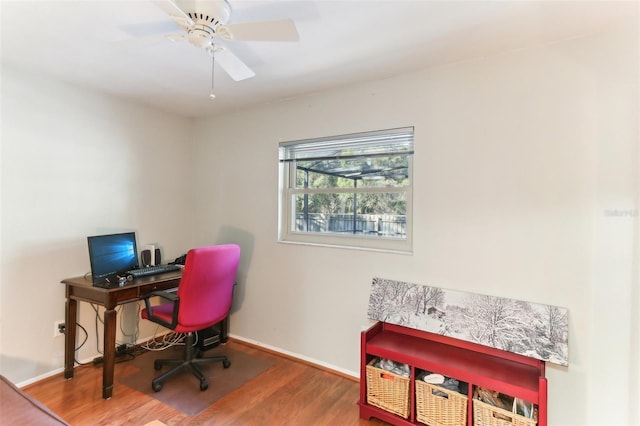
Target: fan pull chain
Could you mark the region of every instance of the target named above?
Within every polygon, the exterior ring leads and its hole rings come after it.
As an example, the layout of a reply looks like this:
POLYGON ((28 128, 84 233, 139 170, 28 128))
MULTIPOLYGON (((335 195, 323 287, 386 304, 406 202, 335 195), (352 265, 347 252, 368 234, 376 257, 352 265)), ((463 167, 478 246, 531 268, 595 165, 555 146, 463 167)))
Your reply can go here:
POLYGON ((211 83, 210 99, 214 100, 216 96, 214 92, 214 72, 215 66, 214 49, 211 50, 212 64, 211 83))

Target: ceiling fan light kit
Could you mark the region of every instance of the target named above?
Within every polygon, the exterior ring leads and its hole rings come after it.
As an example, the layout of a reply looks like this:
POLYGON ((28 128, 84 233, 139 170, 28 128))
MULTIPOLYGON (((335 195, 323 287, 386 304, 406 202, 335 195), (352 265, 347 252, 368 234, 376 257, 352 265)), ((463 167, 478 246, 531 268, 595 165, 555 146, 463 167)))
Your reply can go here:
POLYGON ((209 27, 203 26, 196 24, 190 29, 189 29, 187 38, 190 43, 197 47, 201 48, 205 48, 210 45, 212 38, 214 34, 209 27))

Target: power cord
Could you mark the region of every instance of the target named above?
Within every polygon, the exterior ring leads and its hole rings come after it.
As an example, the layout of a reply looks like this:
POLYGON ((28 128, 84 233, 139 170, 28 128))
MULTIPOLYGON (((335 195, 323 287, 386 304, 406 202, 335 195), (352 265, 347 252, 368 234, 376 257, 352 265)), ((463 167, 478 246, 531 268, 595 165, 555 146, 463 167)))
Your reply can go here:
MULTIPOLYGON (((172 332, 161 335, 158 335, 160 328, 158 324, 152 339, 143 344, 128 346, 125 344, 121 344, 116 347, 116 363, 128 361, 133 359, 137 356, 148 351, 161 351, 179 345, 184 345, 185 333, 172 332)), ((75 363, 80 366, 94 366, 101 365, 104 361, 104 352, 100 347, 100 334, 99 325, 104 325, 104 321, 101 317, 100 312, 99 305, 89 303, 95 313, 94 322, 96 341, 96 351, 102 356, 97 356, 91 361, 85 363, 81 363, 74 359, 75 363)), ((139 319, 133 334, 127 334, 122 328, 122 322, 120 325, 120 330, 124 336, 130 336, 134 337, 136 342, 139 335, 139 319)), ((88 332, 83 326, 78 323, 76 324, 84 331, 85 335, 83 342, 76 348, 76 352, 88 341, 88 332)), ((138 303, 136 316, 140 318, 140 306, 138 303)), ((117 306, 116 310, 120 311, 121 306, 117 306)))
POLYGON ((88 339, 88 333, 86 329, 80 324, 76 322, 76 327, 79 327, 84 333, 84 339, 81 344, 77 346, 74 351, 74 360, 75 364, 82 366, 91 364, 89 363, 81 363, 76 359, 75 358, 75 353, 84 346, 88 339))
MULTIPOLYGON (((130 342, 137 342, 139 334, 139 326, 141 315, 140 316, 141 308, 140 303, 136 303, 135 324, 135 328, 132 333, 128 333, 124 330, 123 326, 124 322, 124 319, 121 320, 119 324, 122 335, 126 337, 131 337, 130 342)), ((123 318, 123 314, 126 312, 122 310, 122 304, 116 308, 118 312, 120 318, 123 318)))
POLYGON ((94 323, 96 339, 96 350, 99 354, 103 354, 103 351, 100 349, 99 344, 100 340, 99 336, 100 336, 99 332, 98 323, 103 324, 103 322, 101 318, 100 319, 99 307, 91 302, 90 306, 94 309, 95 314, 94 323))
POLYGON ((161 351, 177 345, 184 345, 184 333, 171 332, 163 335, 158 336, 158 332, 161 326, 157 325, 153 336, 151 340, 144 344, 139 345, 143 348, 149 351, 161 351))

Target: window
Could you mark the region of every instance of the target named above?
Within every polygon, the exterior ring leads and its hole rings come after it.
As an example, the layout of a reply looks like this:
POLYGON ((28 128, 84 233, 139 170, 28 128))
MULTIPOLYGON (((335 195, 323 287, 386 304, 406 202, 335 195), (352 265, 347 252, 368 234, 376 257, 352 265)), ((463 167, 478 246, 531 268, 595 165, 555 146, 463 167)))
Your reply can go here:
POLYGON ((279 143, 280 176, 279 241, 405 252, 412 252, 411 237, 413 127, 279 143))

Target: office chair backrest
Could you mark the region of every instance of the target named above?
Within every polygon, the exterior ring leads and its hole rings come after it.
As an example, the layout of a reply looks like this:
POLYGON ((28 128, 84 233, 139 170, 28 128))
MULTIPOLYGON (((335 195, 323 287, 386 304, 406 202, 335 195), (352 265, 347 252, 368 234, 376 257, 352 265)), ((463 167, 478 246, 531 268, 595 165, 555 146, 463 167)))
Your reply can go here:
POLYGON ((233 289, 236 277, 240 255, 240 246, 233 244, 226 244, 192 249, 188 251, 184 269, 177 293, 180 300, 178 315, 178 323, 184 326, 192 326, 196 329, 204 329, 219 322, 226 317, 231 307, 233 289))

